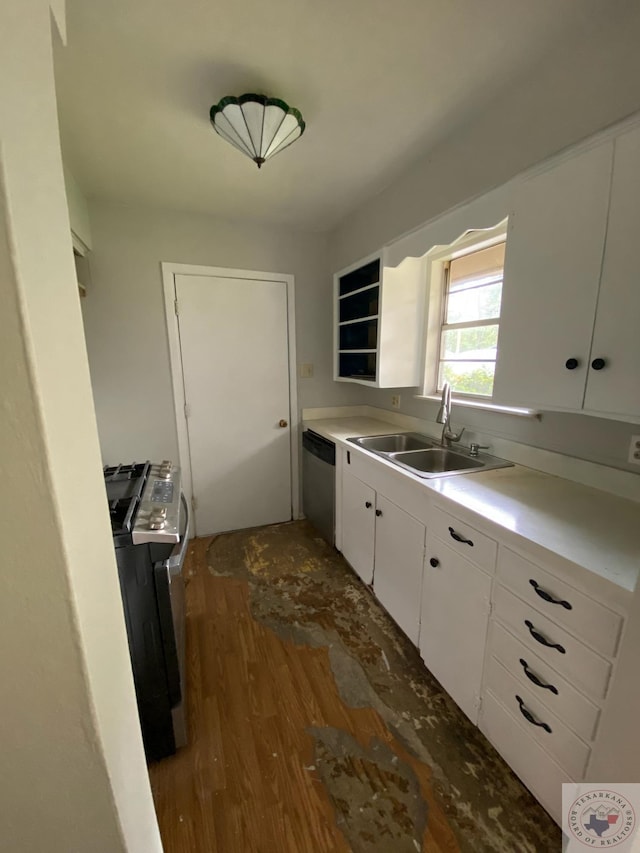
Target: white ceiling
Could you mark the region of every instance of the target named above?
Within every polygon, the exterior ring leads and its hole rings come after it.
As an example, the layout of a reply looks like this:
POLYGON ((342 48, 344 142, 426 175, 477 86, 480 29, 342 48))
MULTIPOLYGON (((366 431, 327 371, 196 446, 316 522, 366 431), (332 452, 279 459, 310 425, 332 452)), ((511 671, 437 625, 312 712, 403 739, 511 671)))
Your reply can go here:
POLYGON ((56 49, 56 71, 63 148, 68 164, 87 194, 95 197, 317 229, 331 228, 360 202, 386 186, 395 174, 456 130, 514 80, 534 72, 548 51, 606 10, 607 0, 251 0, 102 0, 68 0, 68 47, 56 49), (223 96, 253 91, 279 97, 301 110, 308 128, 300 140, 257 170, 255 164, 215 134, 209 123, 209 107, 223 96))

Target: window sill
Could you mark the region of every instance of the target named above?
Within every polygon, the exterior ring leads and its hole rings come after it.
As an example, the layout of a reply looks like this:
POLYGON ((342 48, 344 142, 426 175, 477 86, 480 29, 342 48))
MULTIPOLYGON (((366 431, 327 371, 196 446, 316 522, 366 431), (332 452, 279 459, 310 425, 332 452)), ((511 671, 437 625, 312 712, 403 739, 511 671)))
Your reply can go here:
MULTIPOLYGON (((540 418, 542 414, 541 411, 535 409, 507 406, 474 399, 457 398, 452 396, 452 405, 478 409, 496 413, 528 418, 540 418)), ((414 395, 414 399, 427 400, 437 402, 441 402, 441 395, 414 395)))

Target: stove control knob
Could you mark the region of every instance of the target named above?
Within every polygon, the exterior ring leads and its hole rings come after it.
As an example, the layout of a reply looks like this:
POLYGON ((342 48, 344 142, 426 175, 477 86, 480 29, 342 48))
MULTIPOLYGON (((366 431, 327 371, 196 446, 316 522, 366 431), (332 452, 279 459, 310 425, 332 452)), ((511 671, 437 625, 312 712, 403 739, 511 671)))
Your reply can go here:
POLYGON ((162 530, 166 526, 166 522, 163 518, 154 519, 152 518, 149 523, 149 528, 152 530, 162 530))
POLYGON ((152 520, 156 520, 166 518, 167 514, 167 510, 166 507, 161 507, 157 508, 153 508, 151 511, 150 516, 152 520))

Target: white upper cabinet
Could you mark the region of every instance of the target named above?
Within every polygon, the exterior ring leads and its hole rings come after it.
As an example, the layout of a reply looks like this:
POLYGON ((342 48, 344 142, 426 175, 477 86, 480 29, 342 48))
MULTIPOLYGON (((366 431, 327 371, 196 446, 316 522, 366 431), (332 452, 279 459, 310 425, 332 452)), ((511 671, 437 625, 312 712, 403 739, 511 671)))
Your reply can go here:
POLYGON ((637 332, 637 319, 640 314, 640 276, 637 269, 637 224, 640 220, 640 127, 636 127, 582 153, 568 157, 550 169, 523 182, 515 191, 507 242, 500 332, 493 401, 634 418, 640 416, 640 337, 637 332))
POLYGON ((501 319, 493 398, 495 402, 578 410, 582 408, 589 365, 594 316, 596 311, 606 229, 614 142, 609 141, 582 153, 563 160, 557 165, 524 181, 515 191, 507 238, 501 319))
POLYGON ((421 347, 423 323, 425 286, 424 263, 422 259, 407 258, 397 267, 385 266, 385 253, 381 252, 334 275, 335 298, 334 349, 334 380, 355 382, 376 387, 414 387, 420 384, 421 347))
POLYGON ((640 316, 640 280, 638 232, 640 221, 640 128, 636 128, 616 138, 609 218, 599 298, 590 357, 590 368, 584 405, 585 410, 635 416, 640 415, 640 336, 637 329, 640 316), (605 363, 599 371, 593 368, 596 359, 602 359, 605 363))

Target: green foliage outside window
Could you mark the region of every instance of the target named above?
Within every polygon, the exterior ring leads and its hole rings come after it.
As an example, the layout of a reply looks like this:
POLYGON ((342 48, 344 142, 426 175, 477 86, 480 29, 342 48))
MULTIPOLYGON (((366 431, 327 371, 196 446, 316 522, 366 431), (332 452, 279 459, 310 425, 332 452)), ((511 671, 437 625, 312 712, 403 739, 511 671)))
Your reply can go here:
POLYGON ((489 370, 486 366, 480 365, 470 372, 462 372, 456 369, 455 364, 449 363, 444 363, 442 371, 443 379, 450 383, 452 390, 456 392, 486 396, 492 396, 494 377, 493 369, 489 370))

